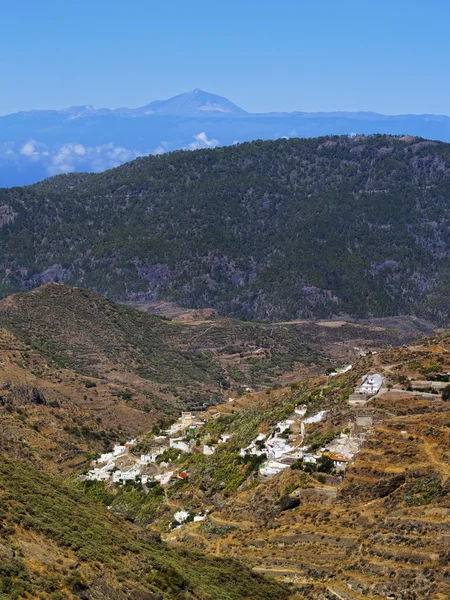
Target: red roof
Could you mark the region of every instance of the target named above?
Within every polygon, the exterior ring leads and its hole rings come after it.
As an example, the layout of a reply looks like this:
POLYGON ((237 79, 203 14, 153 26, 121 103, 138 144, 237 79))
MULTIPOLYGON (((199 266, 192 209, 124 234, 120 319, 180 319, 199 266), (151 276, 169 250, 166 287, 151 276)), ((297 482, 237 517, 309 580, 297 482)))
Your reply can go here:
POLYGON ((188 477, 188 474, 186 472, 182 472, 178 475, 178 479, 179 478, 183 479, 188 477))
POLYGON ((330 455, 329 458, 335 461, 342 462, 350 462, 350 458, 340 457, 336 455, 330 455))

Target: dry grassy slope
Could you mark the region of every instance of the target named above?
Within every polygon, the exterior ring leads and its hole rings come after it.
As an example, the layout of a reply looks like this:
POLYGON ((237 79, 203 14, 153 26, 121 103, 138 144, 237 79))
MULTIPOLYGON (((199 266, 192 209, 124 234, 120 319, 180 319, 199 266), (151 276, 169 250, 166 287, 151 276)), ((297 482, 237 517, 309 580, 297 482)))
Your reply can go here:
MULTIPOLYGON (((55 284, 49 284, 32 292, 11 296, 0 303, 0 321, 18 337, 33 347, 55 367, 71 370, 84 376, 94 378, 100 395, 104 392, 111 397, 126 394, 128 408, 135 408, 150 412, 151 420, 142 415, 141 431, 159 416, 176 414, 178 410, 190 402, 216 402, 219 397, 219 383, 224 376, 221 368, 206 354, 195 352, 186 352, 171 343, 170 336, 176 337, 175 326, 169 326, 163 319, 144 314, 131 308, 115 304, 92 292, 55 284)), ((118 426, 123 418, 123 426, 131 430, 136 423, 128 423, 127 413, 122 410, 116 417, 108 415, 108 420, 118 426)))
MULTIPOLYGON (((447 600, 450 593, 450 404, 438 399, 425 399, 400 390, 403 386, 396 383, 405 375, 417 375, 418 365, 438 364, 446 371, 450 366, 450 336, 446 333, 406 351, 393 350, 374 357, 372 366, 382 371, 395 388, 372 401, 364 410, 372 412, 377 426, 340 485, 328 478, 325 484, 291 469, 266 482, 241 488, 235 495, 214 505, 208 530, 201 524, 188 525, 179 533, 179 541, 221 556, 234 556, 245 560, 258 571, 295 584, 299 598, 356 600, 390 598, 398 600, 447 600), (281 512, 276 501, 287 491, 300 498, 300 507, 281 512)), ((341 423, 336 412, 334 418, 339 428, 351 415, 352 409, 341 409, 341 423)), ((330 426, 329 420, 321 426, 325 429, 330 426)), ((364 368, 371 366, 366 358, 364 368)))
POLYGON ((344 363, 358 361, 360 350, 371 351, 392 346, 398 346, 416 339, 424 330, 431 331, 429 324, 417 319, 401 317, 391 321, 395 328, 341 321, 298 321, 275 323, 265 323, 245 322, 221 316, 211 309, 195 311, 178 307, 172 303, 161 303, 155 305, 137 304, 137 308, 173 318, 187 326, 174 330, 173 343, 186 350, 198 350, 211 352, 233 382, 250 385, 257 390, 274 383, 285 385, 290 382, 323 371, 324 366, 340 366, 344 363))
MULTIPOLYGON (((412 333, 346 323, 313 323, 277 324, 245 323, 208 314, 207 319, 188 323, 170 321, 121 305, 113 303, 91 291, 51 283, 31 292, 13 295, 0 302, 0 323, 37 352, 57 371, 67 374, 59 377, 66 381, 69 372, 95 379, 96 387, 90 389, 83 408, 94 411, 108 427, 121 427, 130 434, 148 429, 156 419, 175 415, 181 408, 214 404, 221 400, 229 385, 236 389, 249 385, 260 389, 278 383, 284 384, 298 377, 323 370, 324 365, 337 364, 354 359, 358 355, 357 346, 371 349, 401 344, 411 339, 412 333)), ((25 367, 33 367, 25 361, 25 367)))
POLYGON ((118 433, 104 428, 90 412, 80 407, 83 402, 82 378, 69 371, 55 369, 44 360, 40 354, 16 338, 8 331, 0 328, 0 599, 60 599, 91 598, 97 600, 123 600, 130 598, 140 600, 183 599, 239 600, 243 598, 276 599, 289 597, 289 590, 257 577, 246 568, 234 562, 218 560, 168 547, 150 534, 111 516, 106 509, 65 484, 53 475, 66 475, 80 468, 85 461, 85 452, 101 451, 108 443, 117 439, 118 433))
POLYGON ((252 324, 219 317, 196 326, 165 321, 110 302, 94 293, 55 284, 50 284, 30 293, 12 296, 0 303, 0 322, 10 330, 0 329, 0 379, 1 445, 8 455, 33 461, 37 466, 66 475, 83 466, 86 453, 101 452, 111 444, 149 430, 157 420, 183 407, 182 399, 175 395, 186 386, 190 394, 199 389, 207 397, 216 397, 218 381, 212 378, 218 373, 249 373, 260 382, 266 376, 272 381, 285 381, 306 371, 316 372, 323 358, 322 345, 341 362, 362 338, 366 344, 381 345, 405 339, 393 331, 347 324, 337 327, 310 324, 278 325, 252 324), (313 368, 294 361, 294 370, 286 372, 294 356, 305 356, 308 351, 317 362, 313 368), (267 355, 249 361, 253 351, 262 345, 269 350, 267 355), (169 386, 167 381, 154 381, 161 376, 177 383, 169 386), (230 345, 242 352, 229 354, 230 345), (139 375, 143 368, 149 368, 146 377, 139 375), (206 349, 199 353, 199 343, 206 349))
POLYGON ((84 465, 88 453, 99 452, 125 436, 125 432, 103 422, 97 397, 85 388, 83 380, 73 373, 54 369, 35 351, 25 345, 6 330, 0 329, 0 448, 3 455, 28 461, 49 472, 67 475, 84 465))

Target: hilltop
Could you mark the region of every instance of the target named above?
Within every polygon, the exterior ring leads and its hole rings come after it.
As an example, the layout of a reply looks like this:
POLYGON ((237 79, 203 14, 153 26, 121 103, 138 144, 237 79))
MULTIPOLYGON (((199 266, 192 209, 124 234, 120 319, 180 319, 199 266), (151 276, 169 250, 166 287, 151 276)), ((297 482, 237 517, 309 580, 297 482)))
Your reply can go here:
POLYGON ((211 307, 233 317, 282 321, 306 318, 350 317, 359 318, 417 315, 438 324, 448 323, 448 201, 450 185, 450 145, 411 137, 380 136, 296 139, 248 143, 235 146, 141 158, 103 174, 60 176, 35 186, 0 191, 1 255, 0 272, 4 295, 16 286, 33 287, 52 280, 88 287, 117 300, 139 302, 168 299, 190 308, 211 307))

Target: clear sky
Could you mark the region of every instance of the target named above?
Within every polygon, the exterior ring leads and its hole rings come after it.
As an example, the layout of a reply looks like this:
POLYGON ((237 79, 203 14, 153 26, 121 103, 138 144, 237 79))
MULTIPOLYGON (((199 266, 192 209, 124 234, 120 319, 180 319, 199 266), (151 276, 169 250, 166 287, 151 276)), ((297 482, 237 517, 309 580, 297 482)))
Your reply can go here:
POLYGON ((251 112, 271 111, 370 110, 387 113, 431 113, 450 114, 450 0, 184 0, 4 0, 1 4, 0 29, 0 114, 35 108, 59 108, 80 104, 91 104, 96 107, 141 106, 155 99, 163 99, 198 87, 224 96, 251 112))

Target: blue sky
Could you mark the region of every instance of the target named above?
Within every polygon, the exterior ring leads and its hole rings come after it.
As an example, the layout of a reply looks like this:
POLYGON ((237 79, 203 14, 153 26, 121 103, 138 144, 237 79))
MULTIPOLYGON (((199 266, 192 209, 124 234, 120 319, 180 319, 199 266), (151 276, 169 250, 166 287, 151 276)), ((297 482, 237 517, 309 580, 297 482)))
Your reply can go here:
POLYGON ((277 0, 225 0, 164 0, 15 0, 2 3, 0 25, 0 114, 35 108, 59 108, 79 104, 92 104, 97 107, 140 106, 156 99, 163 99, 197 87, 225 96, 248 111, 301 110, 371 110, 387 113, 433 113, 450 114, 450 3, 446 0, 277 0))

